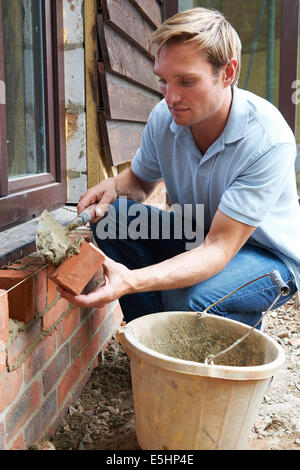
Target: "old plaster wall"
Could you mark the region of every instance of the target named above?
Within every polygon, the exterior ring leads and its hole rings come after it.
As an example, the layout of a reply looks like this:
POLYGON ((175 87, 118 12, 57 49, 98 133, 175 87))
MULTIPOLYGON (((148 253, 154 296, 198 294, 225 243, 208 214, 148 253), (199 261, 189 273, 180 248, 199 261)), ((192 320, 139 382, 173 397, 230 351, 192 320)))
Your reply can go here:
POLYGON ((68 190, 67 197, 68 202, 78 202, 80 195, 87 190, 86 137, 85 91, 85 72, 84 49, 84 29, 83 6, 84 0, 63 0, 64 12, 64 47, 65 89, 66 123, 67 163, 67 186, 68 190))

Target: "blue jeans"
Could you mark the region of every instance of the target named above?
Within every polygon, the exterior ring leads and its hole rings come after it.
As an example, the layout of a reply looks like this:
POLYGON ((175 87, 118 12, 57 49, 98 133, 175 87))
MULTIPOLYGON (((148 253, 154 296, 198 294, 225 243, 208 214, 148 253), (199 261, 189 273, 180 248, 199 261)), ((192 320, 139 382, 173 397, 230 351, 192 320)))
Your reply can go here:
MULTIPOLYGON (((138 293, 126 295, 119 299, 124 316, 127 322, 143 315, 163 311, 202 311, 215 302, 249 281, 272 271, 277 270, 290 289, 290 293, 280 297, 273 308, 277 308, 287 302, 297 292, 294 277, 287 267, 276 255, 265 249, 246 243, 221 272, 207 280, 192 286, 178 289, 138 293)), ((150 206, 142 205, 147 208, 148 220, 148 237, 138 239, 124 238, 124 229, 121 225, 124 219, 124 201, 126 201, 126 212, 136 202, 123 198, 122 215, 120 209, 120 199, 116 200, 112 214, 107 214, 102 220, 102 230, 101 235, 98 224, 91 224, 94 238, 99 247, 107 256, 131 269, 141 268, 161 262, 185 251, 187 240, 183 235, 182 239, 175 239, 173 230, 174 216, 170 213, 171 228, 169 239, 160 238, 161 232, 158 239, 151 239, 151 211, 155 211, 161 224, 162 213, 164 212, 150 206), (116 230, 114 240, 111 236, 103 237, 103 227, 105 223, 113 223, 116 230)), ((245 287, 210 309, 208 313, 220 315, 253 326, 276 298, 279 292, 269 275, 245 287)), ((127 216, 126 222, 128 225, 137 217, 127 216)))

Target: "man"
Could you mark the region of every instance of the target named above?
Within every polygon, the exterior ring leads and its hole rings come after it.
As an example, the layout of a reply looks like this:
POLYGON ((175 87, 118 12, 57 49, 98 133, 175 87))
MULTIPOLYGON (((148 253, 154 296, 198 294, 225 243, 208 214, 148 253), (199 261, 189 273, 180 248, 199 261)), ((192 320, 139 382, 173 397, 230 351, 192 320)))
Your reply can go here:
MULTIPOLYGON (((279 111, 267 101, 237 87, 241 49, 240 41, 236 32, 220 13, 202 8, 196 8, 178 14, 161 25, 151 39, 158 46, 153 70, 158 77, 164 99, 152 111, 143 135, 142 143, 132 162, 132 168, 89 189, 79 200, 78 213, 92 203, 98 203, 92 228, 99 247, 106 255, 105 270, 106 284, 87 295, 73 296, 60 290, 62 295, 75 305, 86 307, 101 306, 119 297, 126 321, 147 313, 175 310, 200 311, 245 283, 276 269, 290 288, 290 294, 280 298, 274 308, 286 302, 300 286, 300 211, 297 196, 294 166, 296 151, 294 136, 279 111), (152 192, 162 177, 172 204, 192 204, 193 210, 198 205, 204 205, 204 242, 187 251, 185 236, 179 241, 174 234, 175 217, 171 216, 173 225, 169 239, 140 239, 120 237, 123 196, 127 196, 126 212, 135 201, 142 203, 152 192), (100 239, 98 221, 108 210, 114 204, 118 234, 117 239, 100 239)), ((249 285, 220 303, 209 312, 254 325, 278 295, 278 289, 268 275, 249 285)))

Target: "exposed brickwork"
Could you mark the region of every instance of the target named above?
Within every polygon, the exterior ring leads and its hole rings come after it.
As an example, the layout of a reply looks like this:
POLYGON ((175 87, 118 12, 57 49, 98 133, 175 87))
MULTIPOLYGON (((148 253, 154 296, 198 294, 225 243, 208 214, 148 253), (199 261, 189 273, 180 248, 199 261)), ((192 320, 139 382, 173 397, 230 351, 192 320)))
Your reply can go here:
POLYGON ((31 381, 33 377, 37 374, 54 354, 55 352, 55 333, 53 330, 49 335, 45 336, 42 340, 36 347, 27 357, 24 363, 24 380, 26 384, 31 381))
POLYGON ((65 259, 54 272, 51 276, 51 280, 70 292, 75 295, 81 294, 84 288, 96 272, 102 265, 105 259, 100 250, 90 243, 84 241, 80 248, 80 252, 75 254, 69 258, 65 259))
MULTIPOLYGON (((73 400, 78 398, 93 369, 98 363, 98 354, 103 349, 122 321, 122 314, 118 301, 99 309, 82 309, 72 306, 65 300, 60 298, 56 290, 56 285, 48 278, 55 268, 45 266, 36 253, 17 262, 8 269, 0 269, 0 293, 17 284, 21 279, 31 278, 0 298, 0 449, 20 450, 29 448, 35 441, 45 437, 49 438, 61 422, 73 400)), ((85 293, 99 285, 103 269, 99 269, 84 289, 85 293)))
POLYGON ((30 350, 35 343, 39 338, 41 333, 40 320, 31 322, 29 325, 26 325, 23 330, 18 333, 16 337, 8 347, 7 350, 7 358, 9 369, 13 368, 15 364, 18 360, 22 354, 26 352, 26 350, 30 350))
POLYGON ((3 350, 0 350, 0 377, 1 375, 6 369, 6 353, 5 349, 1 349, 3 350))
MULTIPOLYGON (((23 281, 22 283, 8 293, 8 297, 10 316, 12 318, 27 323, 34 317, 35 313, 36 280, 35 277, 29 277, 32 273, 32 271, 24 268, 19 270, 20 265, 12 265, 7 269, 0 269, 0 288, 7 290, 23 281)), ((37 272, 39 268, 37 265, 33 267, 37 272)))
POLYGON ((16 401, 10 409, 5 417, 6 437, 8 441, 15 437, 22 426, 25 422, 36 410, 40 404, 41 396, 41 384, 37 381, 32 383, 16 401))
POLYGON ((0 413, 10 404, 14 401, 18 394, 21 388, 23 377, 22 367, 20 366, 19 368, 9 373, 4 377, 2 379, 0 383, 0 413))
POLYGON ((79 377, 80 377, 80 365, 81 359, 79 356, 72 364, 63 377, 58 386, 58 402, 59 406, 61 406, 75 383, 77 382, 79 377))
POLYGON ((69 308, 69 304, 65 299, 61 298, 49 309, 49 310, 45 312, 42 318, 42 327, 43 331, 46 331, 54 325, 68 308, 69 308))
POLYGON ((0 347, 2 347, 4 343, 8 341, 8 337, 9 325, 8 327, 9 318, 8 297, 6 291, 0 289, 0 347))

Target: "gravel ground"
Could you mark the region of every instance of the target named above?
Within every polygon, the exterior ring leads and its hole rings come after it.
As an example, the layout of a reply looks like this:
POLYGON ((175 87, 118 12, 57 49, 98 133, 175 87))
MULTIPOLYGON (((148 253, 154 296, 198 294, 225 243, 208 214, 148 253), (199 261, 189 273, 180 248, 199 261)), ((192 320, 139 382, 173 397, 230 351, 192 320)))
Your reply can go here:
MULTIPOLYGON (((99 358, 99 365, 93 372, 79 399, 69 407, 69 411, 62 423, 49 442, 38 442, 32 449, 73 450, 139 450, 135 432, 129 360, 117 341, 113 338, 105 351, 99 358)), ((249 438, 249 449, 258 450, 300 450, 300 308, 296 309, 293 300, 284 306, 268 314, 265 331, 283 346, 286 354, 286 362, 284 366, 276 375, 264 398, 258 411, 256 420, 249 438)))

